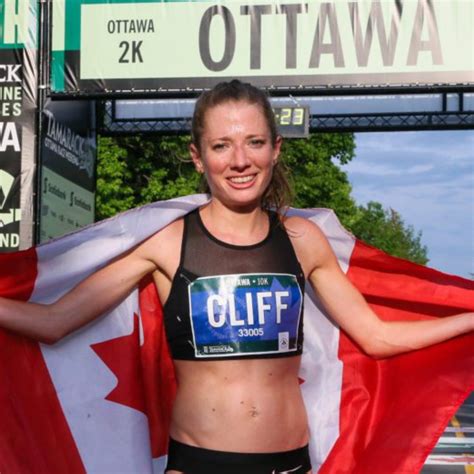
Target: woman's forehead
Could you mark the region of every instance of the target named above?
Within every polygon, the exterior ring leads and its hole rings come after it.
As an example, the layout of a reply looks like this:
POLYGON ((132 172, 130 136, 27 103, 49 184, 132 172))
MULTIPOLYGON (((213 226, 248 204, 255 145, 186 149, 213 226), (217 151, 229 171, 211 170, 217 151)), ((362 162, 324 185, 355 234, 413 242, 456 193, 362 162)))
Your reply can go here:
POLYGON ((208 136, 220 135, 224 133, 253 133, 255 134, 268 133, 269 129, 265 116, 261 107, 257 104, 250 103, 245 101, 229 101, 209 108, 206 112, 204 120, 204 134, 208 136))

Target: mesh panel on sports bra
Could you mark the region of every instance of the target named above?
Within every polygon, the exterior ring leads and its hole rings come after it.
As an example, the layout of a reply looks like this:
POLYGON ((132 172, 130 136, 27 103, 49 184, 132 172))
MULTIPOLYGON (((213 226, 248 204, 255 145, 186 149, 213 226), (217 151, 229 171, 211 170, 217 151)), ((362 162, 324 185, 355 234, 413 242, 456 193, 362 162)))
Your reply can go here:
POLYGON ((270 213, 270 228, 268 234, 264 240, 256 244, 247 246, 235 246, 218 240, 208 232, 201 220, 198 212, 192 212, 188 217, 187 226, 181 265, 186 270, 196 275, 201 276, 260 272, 264 267, 266 272, 277 272, 300 271, 292 246, 288 244, 288 238, 275 213, 270 213))

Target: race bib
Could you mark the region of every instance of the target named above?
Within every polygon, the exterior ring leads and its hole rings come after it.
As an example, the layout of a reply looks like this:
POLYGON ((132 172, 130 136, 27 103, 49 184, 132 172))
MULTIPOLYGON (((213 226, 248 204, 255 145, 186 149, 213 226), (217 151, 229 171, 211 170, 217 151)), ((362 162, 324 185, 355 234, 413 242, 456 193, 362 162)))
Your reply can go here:
POLYGON ((192 282, 188 287, 190 307, 190 315, 196 358, 229 357, 243 355, 291 352, 297 350, 298 330, 302 305, 302 294, 295 275, 287 274, 261 273, 257 274, 249 274, 201 277, 192 282))

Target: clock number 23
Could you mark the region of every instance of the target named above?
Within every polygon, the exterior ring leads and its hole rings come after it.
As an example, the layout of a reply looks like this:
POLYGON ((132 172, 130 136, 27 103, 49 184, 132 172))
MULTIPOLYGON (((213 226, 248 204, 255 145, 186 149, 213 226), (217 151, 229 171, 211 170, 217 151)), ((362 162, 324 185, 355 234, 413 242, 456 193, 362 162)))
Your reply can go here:
POLYGON ((281 110, 280 119, 280 125, 302 125, 304 121, 304 108, 285 108, 281 110))

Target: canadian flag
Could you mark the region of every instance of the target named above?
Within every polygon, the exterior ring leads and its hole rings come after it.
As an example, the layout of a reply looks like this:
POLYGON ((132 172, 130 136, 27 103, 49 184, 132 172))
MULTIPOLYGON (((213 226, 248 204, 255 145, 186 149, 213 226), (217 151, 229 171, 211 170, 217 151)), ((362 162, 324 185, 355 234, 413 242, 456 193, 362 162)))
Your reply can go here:
MULTIPOLYGON (((143 281, 139 288, 107 314, 54 345, 45 345, 0 330, 0 473, 143 473, 164 472, 169 420, 176 384, 163 329, 161 308, 151 281, 143 281)), ((314 470, 322 474, 395 474, 419 472, 425 459, 456 409, 474 388, 474 334, 466 335, 426 349, 383 360, 374 360, 364 355, 326 315, 311 289, 307 288, 305 304, 305 345, 300 377, 310 422, 311 437, 310 448, 314 470)), ((206 201, 206 196, 198 195, 153 204, 128 212, 33 249, 0 256, 0 295, 32 302, 52 302, 111 260, 158 230, 206 201)), ((291 211, 316 222, 326 234, 343 268, 381 318, 411 320, 445 316, 474 309, 474 282, 391 257, 358 241, 341 227, 332 211, 324 209, 291 211)))

